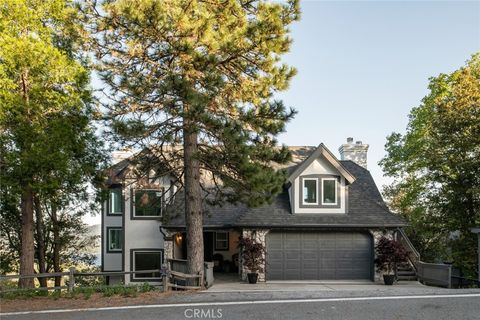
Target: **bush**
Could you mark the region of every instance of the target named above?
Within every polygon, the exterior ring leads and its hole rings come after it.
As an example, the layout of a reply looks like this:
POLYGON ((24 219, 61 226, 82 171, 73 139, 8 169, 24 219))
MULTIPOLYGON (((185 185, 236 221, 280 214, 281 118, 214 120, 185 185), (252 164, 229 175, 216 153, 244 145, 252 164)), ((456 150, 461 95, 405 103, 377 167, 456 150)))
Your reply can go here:
POLYGON ((47 296, 56 300, 62 297, 67 298, 74 299, 78 297, 78 295, 83 295, 84 299, 89 300, 94 292, 102 293, 104 297, 110 297, 116 295, 120 295, 126 297, 136 297, 139 292, 143 293, 156 290, 156 287, 144 282, 142 285, 133 285, 125 286, 121 285, 111 286, 101 286, 77 287, 71 292, 56 290, 48 292, 45 290, 36 290, 34 289, 22 290, 0 293, 0 298, 9 299, 22 299, 31 298, 39 296, 47 296))
POLYGON ((143 293, 145 292, 149 292, 155 290, 155 287, 151 285, 148 283, 144 283, 139 287, 139 291, 143 293))
POLYGON ((127 286, 123 288, 123 292, 121 294, 122 296, 127 297, 135 297, 137 296, 138 288, 137 286, 127 286))
POLYGON ((85 300, 88 300, 96 290, 94 287, 81 287, 79 288, 75 288, 74 291, 75 292, 83 294, 85 300))
POLYGON ((264 272, 263 266, 265 262, 265 249, 262 243, 260 243, 250 238, 246 237, 239 237, 239 246, 241 250, 243 264, 251 273, 264 272))
POLYGON ((387 274, 393 274, 396 267, 399 263, 407 262, 408 260, 409 254, 400 242, 386 238, 387 237, 382 237, 378 242, 375 248, 376 253, 377 257, 375 260, 375 264, 378 272, 384 272, 387 274))

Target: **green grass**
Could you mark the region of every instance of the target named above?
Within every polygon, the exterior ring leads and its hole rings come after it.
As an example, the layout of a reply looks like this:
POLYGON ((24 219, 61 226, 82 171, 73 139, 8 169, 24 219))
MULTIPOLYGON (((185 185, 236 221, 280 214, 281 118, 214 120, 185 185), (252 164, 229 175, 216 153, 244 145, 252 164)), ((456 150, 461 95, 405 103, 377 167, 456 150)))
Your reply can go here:
MULTIPOLYGON (((0 293, 0 298, 9 299, 29 299, 41 296, 49 297, 55 300, 62 298, 69 298, 73 299, 77 298, 81 295, 86 300, 90 299, 94 293, 100 293, 105 297, 117 296, 130 297, 136 297, 139 293, 143 293, 158 290, 153 286, 145 283, 141 285, 131 285, 123 286, 123 285, 107 286, 76 287, 72 292, 68 292, 65 290, 55 290, 47 291, 43 290, 27 289, 0 293)), ((7 290, 4 285, 2 289, 7 290)))

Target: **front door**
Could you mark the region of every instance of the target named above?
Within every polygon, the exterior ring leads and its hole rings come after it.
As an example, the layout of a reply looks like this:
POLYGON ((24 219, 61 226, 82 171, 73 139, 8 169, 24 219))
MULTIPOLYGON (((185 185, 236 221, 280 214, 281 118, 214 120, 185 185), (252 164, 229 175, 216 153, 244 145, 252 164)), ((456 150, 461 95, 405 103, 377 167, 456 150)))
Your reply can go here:
POLYGON ((209 262, 213 261, 213 249, 214 233, 212 232, 204 232, 204 260, 209 262))

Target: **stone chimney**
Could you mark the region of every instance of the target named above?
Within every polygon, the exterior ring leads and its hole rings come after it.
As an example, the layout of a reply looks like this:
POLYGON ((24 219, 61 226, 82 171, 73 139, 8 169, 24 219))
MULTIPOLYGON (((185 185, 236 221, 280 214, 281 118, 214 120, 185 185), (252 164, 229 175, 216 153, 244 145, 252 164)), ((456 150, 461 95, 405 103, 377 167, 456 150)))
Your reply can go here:
POLYGON ((346 144, 342 144, 339 149, 340 155, 340 160, 350 160, 367 169, 367 153, 369 146, 368 144, 363 144, 362 141, 357 141, 354 143, 352 137, 349 137, 346 144))

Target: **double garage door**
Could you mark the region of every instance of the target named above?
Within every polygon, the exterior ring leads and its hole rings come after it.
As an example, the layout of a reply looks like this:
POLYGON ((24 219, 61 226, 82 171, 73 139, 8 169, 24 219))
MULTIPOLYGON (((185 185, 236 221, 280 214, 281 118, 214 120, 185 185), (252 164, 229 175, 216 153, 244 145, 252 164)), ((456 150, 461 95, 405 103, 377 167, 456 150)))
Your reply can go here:
POLYGON ((371 235, 365 233, 343 232, 270 232, 267 236, 267 261, 266 274, 267 280, 341 280, 372 279, 373 265, 373 248, 371 235))

